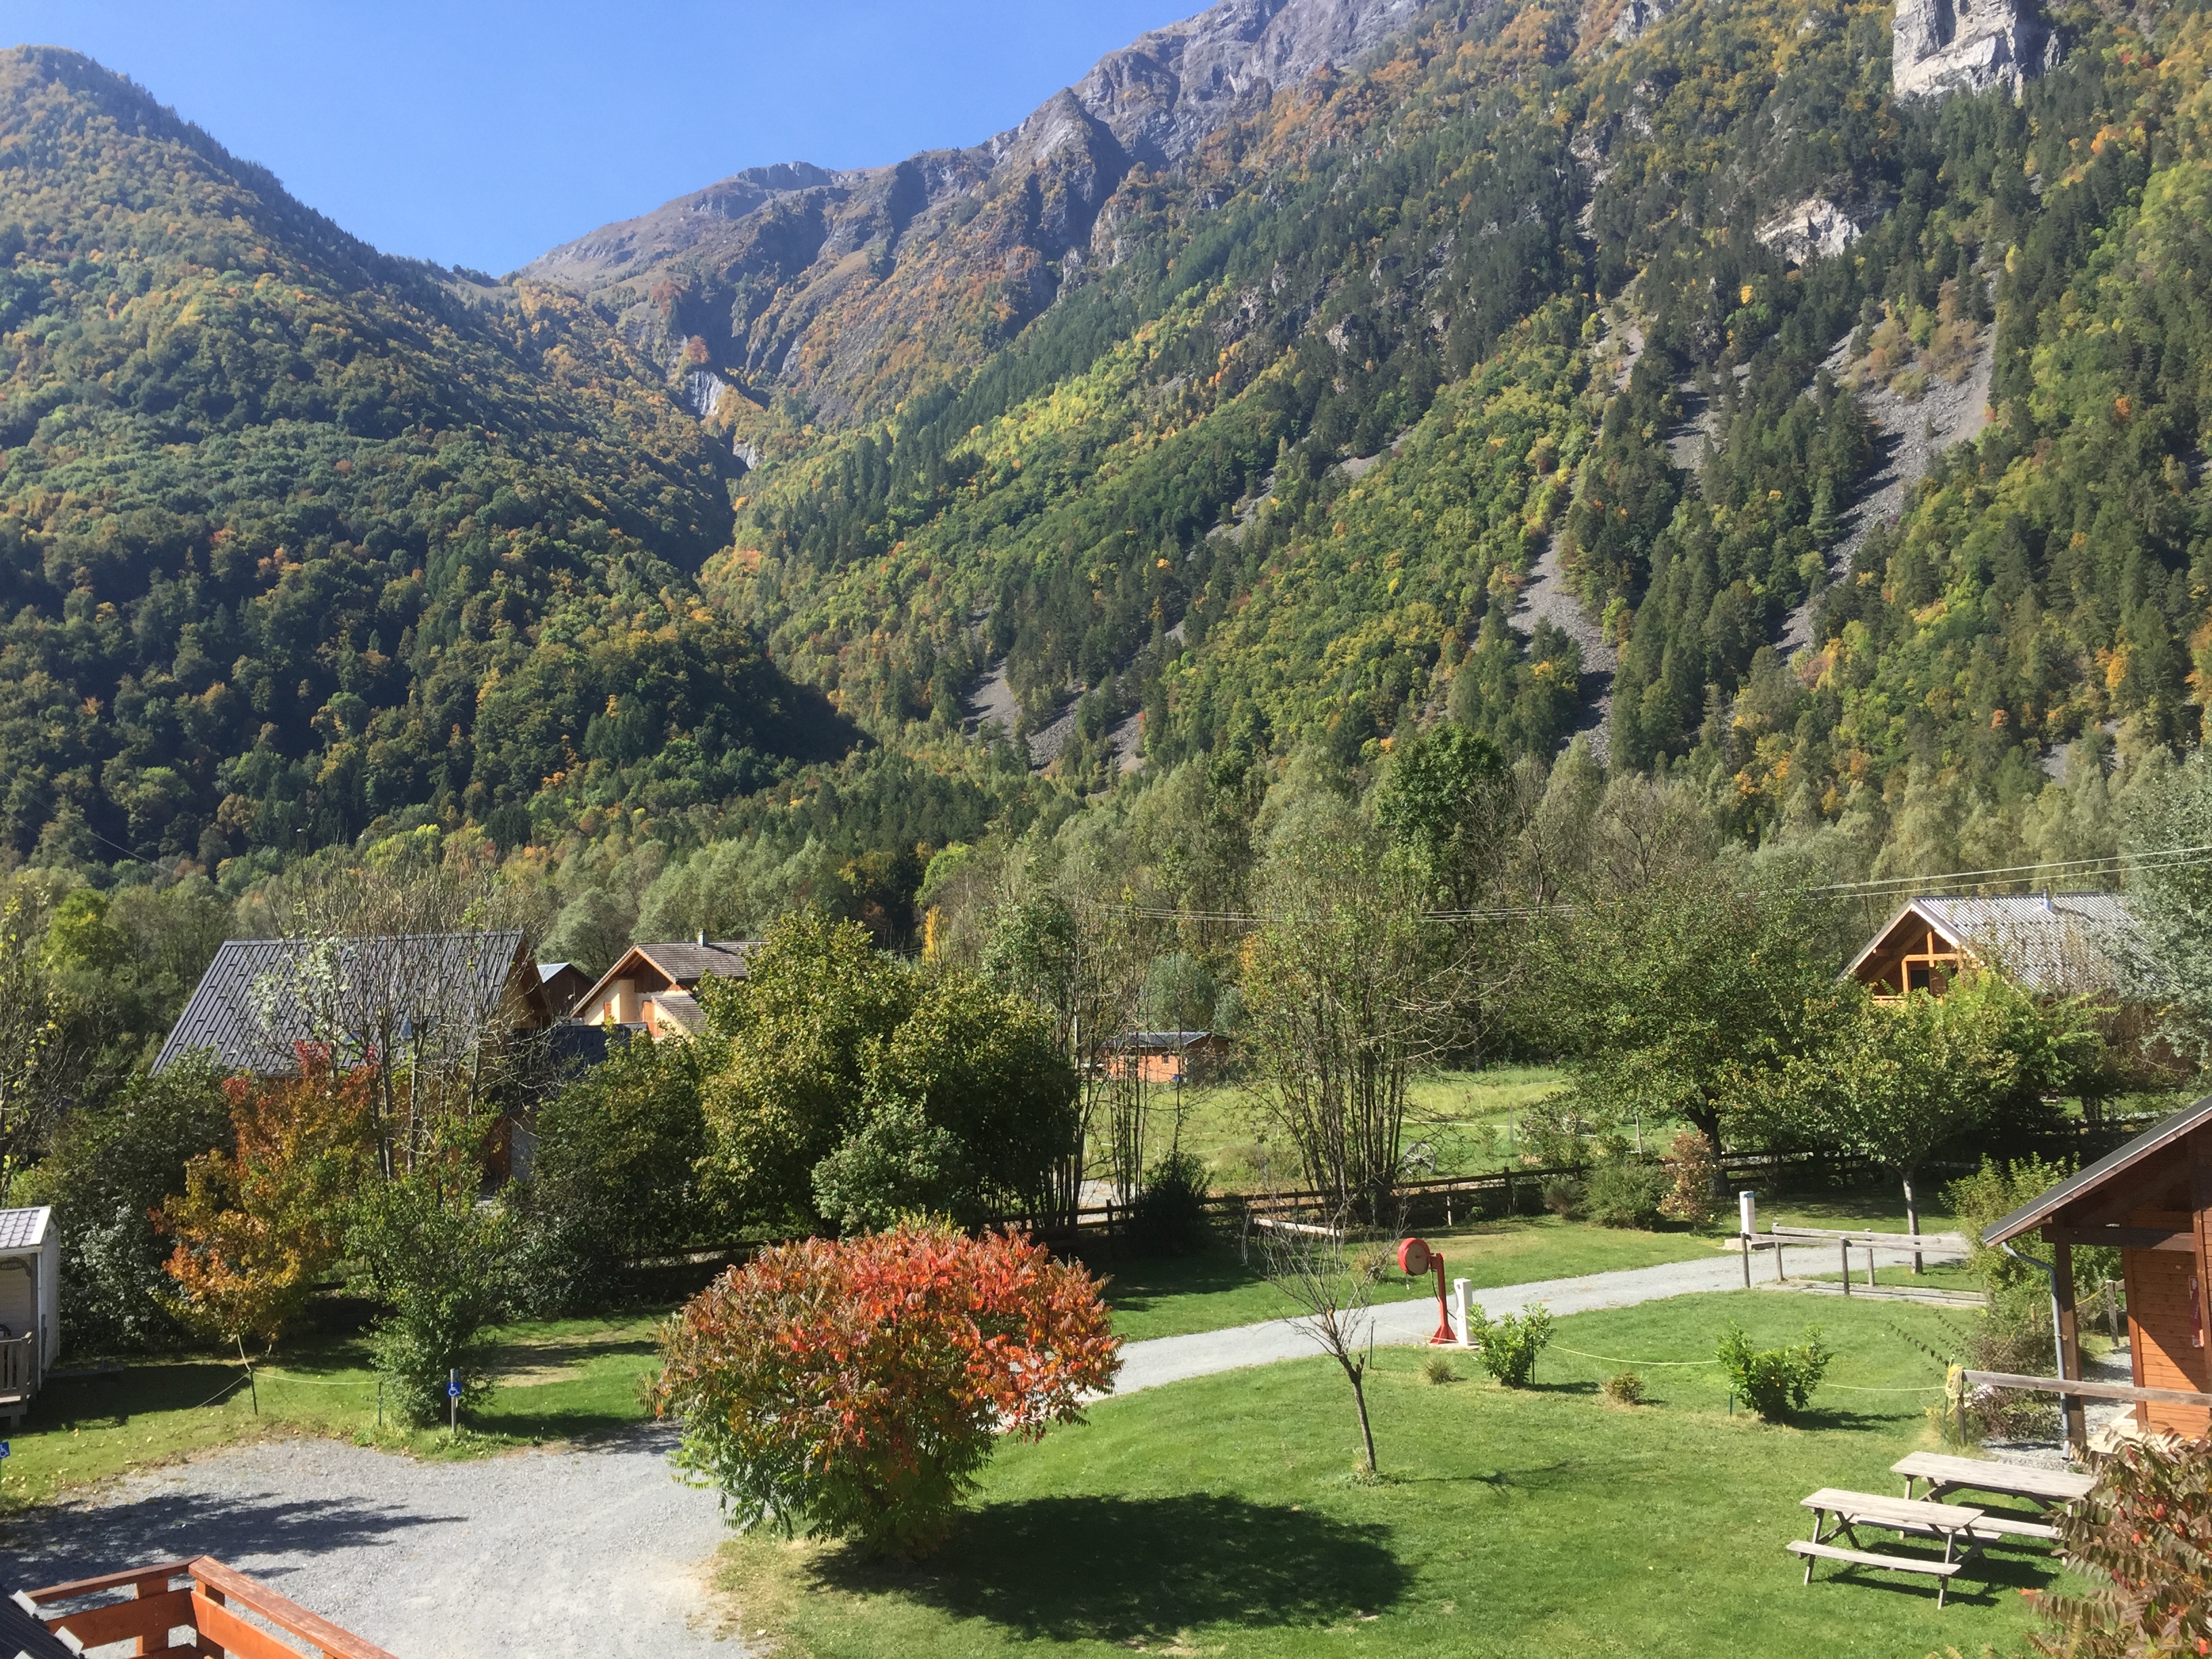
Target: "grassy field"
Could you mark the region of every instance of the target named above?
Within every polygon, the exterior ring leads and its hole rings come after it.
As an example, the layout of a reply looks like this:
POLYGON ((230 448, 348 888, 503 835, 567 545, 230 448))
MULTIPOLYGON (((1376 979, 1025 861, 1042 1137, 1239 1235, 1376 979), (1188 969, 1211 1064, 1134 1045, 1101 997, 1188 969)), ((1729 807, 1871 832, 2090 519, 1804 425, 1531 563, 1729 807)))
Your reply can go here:
POLYGON ((465 1414, 457 1439, 444 1429, 404 1429, 389 1419, 378 1428, 378 1386, 357 1340, 303 1344, 257 1365, 251 1388, 236 1360, 187 1358, 132 1364, 111 1374, 55 1379, 39 1396, 0 1468, 0 1510, 15 1510, 137 1467, 252 1438, 287 1435, 337 1436, 434 1458, 477 1455, 515 1446, 588 1438, 643 1419, 642 1378, 653 1369, 653 1330, 665 1310, 600 1319, 536 1322, 496 1331, 498 1383, 487 1404, 465 1414))
POLYGON ((1809 1530, 1798 1499, 1820 1485, 1891 1492, 1890 1462, 1931 1440, 1923 1407, 1937 1398, 1941 1367, 1905 1337, 1941 1343, 1942 1327, 1923 1310, 1736 1292, 1564 1318, 1532 1390, 1511 1393, 1484 1381, 1425 1383, 1420 1350, 1384 1350, 1370 1390, 1383 1481, 1352 1479, 1357 1432, 1342 1376, 1324 1359, 1226 1374, 1102 1403, 1089 1425, 1000 1450, 976 1503, 942 1554, 915 1568, 872 1564, 839 1547, 746 1537, 725 1547, 720 1577, 737 1628, 768 1632, 783 1659, 927 1659, 1031 1653, 1429 1656, 1615 1655, 1686 1659, 1917 1659, 1935 1650, 2010 1649, 2032 1617, 2017 1592, 2051 1580, 2046 1554, 1998 1550, 1960 1576, 1941 1613, 1927 1581, 1823 1572, 1809 1589, 1784 1541, 1809 1530), (1814 1320, 1842 1355, 1803 1421, 1784 1427, 1729 1413, 1712 1346, 1732 1317, 1764 1345, 1794 1340, 1814 1320), (1595 1387, 1620 1362, 1569 1355, 1568 1348, 1642 1361, 1651 1403, 1632 1409, 1605 1405, 1595 1387))
MULTIPOLYGON (((1426 1146, 1440 1176, 1491 1171, 1519 1156, 1512 1121, 1515 1112, 1564 1086, 1565 1073, 1549 1068, 1498 1068, 1474 1073, 1443 1072, 1418 1079, 1411 1087, 1406 1145, 1426 1146)), ((1271 1164, 1277 1185, 1295 1184, 1295 1159, 1280 1148, 1270 1153, 1256 1100, 1240 1085, 1222 1084, 1174 1092, 1164 1089, 1157 1097, 1161 1113, 1156 1134, 1164 1135, 1169 1114, 1179 1108, 1183 1114, 1180 1145, 1209 1165, 1217 1191, 1247 1192, 1266 1188, 1271 1164)))

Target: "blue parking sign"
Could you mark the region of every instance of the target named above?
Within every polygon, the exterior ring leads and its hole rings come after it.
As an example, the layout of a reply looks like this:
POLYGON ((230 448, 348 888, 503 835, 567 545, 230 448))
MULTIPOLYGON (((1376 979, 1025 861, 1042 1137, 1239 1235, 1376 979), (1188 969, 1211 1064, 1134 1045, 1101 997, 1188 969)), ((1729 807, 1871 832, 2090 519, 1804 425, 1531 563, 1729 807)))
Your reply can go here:
POLYGON ((458 1399, 462 1394, 462 1384, 457 1378, 449 1380, 447 1392, 450 1399, 458 1399))

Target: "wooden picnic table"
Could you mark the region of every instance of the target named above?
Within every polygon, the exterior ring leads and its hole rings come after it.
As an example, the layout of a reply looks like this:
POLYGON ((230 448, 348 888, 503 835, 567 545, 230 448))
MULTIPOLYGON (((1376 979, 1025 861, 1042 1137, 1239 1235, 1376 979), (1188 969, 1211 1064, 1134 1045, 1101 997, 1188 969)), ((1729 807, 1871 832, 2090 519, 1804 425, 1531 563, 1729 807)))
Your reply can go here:
POLYGON ((1982 1528, 1986 1512, 1979 1509, 1822 1487, 1800 1502, 1815 1511, 1815 1532, 1811 1540, 1790 1540, 1788 1550, 1806 1559, 1805 1584, 1810 1584, 1816 1559, 1828 1559, 1881 1570, 1932 1576, 1938 1579, 1938 1607, 1943 1606, 1949 1580, 1965 1565, 1959 1553, 1962 1543, 1969 1557, 1993 1535, 1982 1528), (1870 1552, 1860 1547, 1856 1528, 1861 1526, 1879 1528, 1915 1536, 1942 1539, 1945 1547, 1942 1560, 1870 1552), (1838 1534, 1850 1537, 1851 1547, 1846 1548, 1826 1541, 1838 1534), (1827 1522, 1831 1514, 1836 1518, 1832 1529, 1827 1522))
POLYGON ((1905 1497, 1913 1498, 1915 1480, 1924 1480, 1930 1484, 1926 1496, 1932 1502, 1954 1491, 1985 1492, 2030 1500, 2046 1506, 2085 1498, 2094 1487, 2095 1477, 2085 1474, 1984 1459, 1929 1452, 1914 1452, 1892 1465, 1892 1471, 1905 1479, 1905 1497))

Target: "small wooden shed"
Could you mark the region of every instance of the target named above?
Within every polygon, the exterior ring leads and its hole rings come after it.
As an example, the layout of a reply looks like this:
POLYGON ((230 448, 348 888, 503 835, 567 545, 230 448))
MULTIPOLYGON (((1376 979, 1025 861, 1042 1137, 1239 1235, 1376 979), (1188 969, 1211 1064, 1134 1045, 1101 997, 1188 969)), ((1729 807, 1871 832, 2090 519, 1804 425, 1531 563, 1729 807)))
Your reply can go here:
MULTIPOLYGON (((2027 1243, 2038 1232, 2047 1249, 2064 1378, 2081 1378, 2072 1255, 2076 1246, 2116 1246, 2124 1259, 2134 1389, 2212 1395, 2212 1349, 2207 1346, 2212 1316, 2206 1297, 2212 1284, 2212 1096, 2158 1124, 1984 1231, 1984 1243, 1992 1247, 2027 1243)), ((2133 1407, 2136 1422, 2146 1429, 2200 1437, 2212 1431, 2212 1406, 2139 1398, 2133 1407)), ((2069 1437, 2079 1442, 2081 1409, 2078 1397, 2068 1398, 2069 1437)))
POLYGON ((59 1237, 49 1208, 0 1209, 0 1421, 18 1422, 41 1385, 56 1352, 58 1328, 59 1237))

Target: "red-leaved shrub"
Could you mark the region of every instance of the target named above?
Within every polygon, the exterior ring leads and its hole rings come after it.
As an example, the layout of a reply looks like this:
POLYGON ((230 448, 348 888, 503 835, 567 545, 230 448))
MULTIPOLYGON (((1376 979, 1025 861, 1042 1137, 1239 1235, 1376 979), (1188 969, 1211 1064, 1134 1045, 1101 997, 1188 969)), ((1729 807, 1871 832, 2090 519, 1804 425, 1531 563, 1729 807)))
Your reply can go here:
POLYGON ((940 1545, 1000 1432, 1036 1438, 1051 1425, 1079 1421, 1084 1395, 1109 1389, 1119 1365, 1119 1344, 1091 1278, 1015 1234, 969 1237, 943 1225, 910 1224, 847 1241, 812 1240, 765 1250, 747 1265, 730 1269, 684 1309, 664 1330, 655 1408, 684 1426, 678 1462, 702 1484, 718 1486, 738 1520, 856 1538, 871 1550, 910 1557, 940 1545))
POLYGON ((2098 1583, 2088 1595, 2077 1598, 2041 1594, 2036 1596, 2045 1619, 2058 1628, 2056 1638, 2033 1638, 2039 1652, 2068 1659, 2166 1659, 2212 1653, 2212 1441, 2158 1437, 2124 1445, 2097 1463, 2098 1486, 2059 1522, 2062 1549, 2069 1563, 2098 1583))

